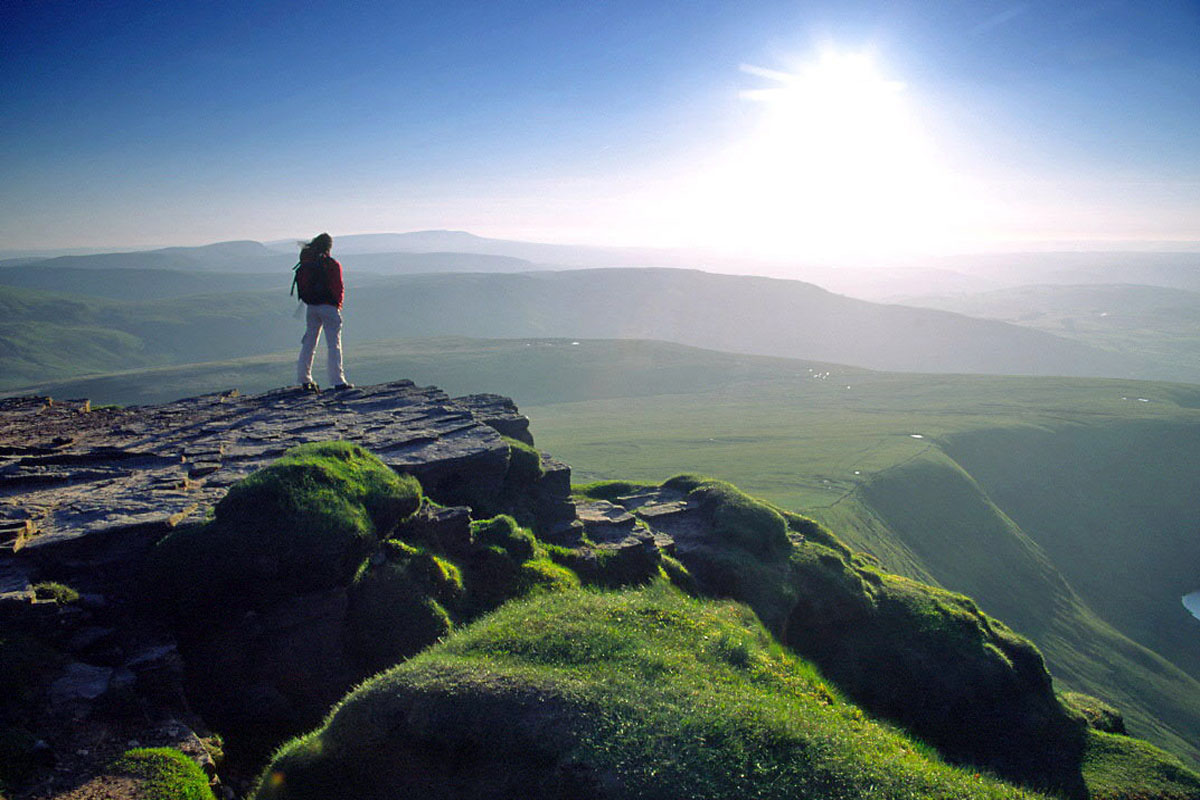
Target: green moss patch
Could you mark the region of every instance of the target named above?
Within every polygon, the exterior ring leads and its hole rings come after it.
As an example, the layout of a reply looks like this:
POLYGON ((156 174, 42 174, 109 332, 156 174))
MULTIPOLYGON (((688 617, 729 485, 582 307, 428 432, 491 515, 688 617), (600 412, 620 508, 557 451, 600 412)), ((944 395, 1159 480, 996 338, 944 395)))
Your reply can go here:
POLYGON ((681 475, 664 482, 663 487, 686 492, 688 499, 698 503, 710 526, 713 539, 742 549, 759 557, 770 559, 785 558, 790 549, 787 520, 776 509, 745 494, 729 483, 691 475, 681 475))
POLYGON ((345 442, 326 442, 303 445, 293 448, 272 465, 255 473, 232 487, 216 508, 216 518, 244 525, 268 526, 281 524, 308 529, 330 524, 335 517, 352 516, 357 528, 370 527, 370 532, 384 539, 399 521, 417 510, 420 500, 419 486, 411 476, 399 476, 380 460, 359 446, 345 442))
POLYGON ((35 597, 40 600, 52 600, 59 605, 67 605, 78 601, 80 597, 78 591, 64 584, 56 582, 42 582, 32 586, 35 597))
POLYGON ((554 591, 577 589, 581 587, 581 580, 572 570, 559 564, 548 558, 539 558, 530 560, 521 565, 519 581, 523 592, 554 591))
POLYGON ((115 774, 128 775, 139 779, 143 782, 139 789, 139 800, 215 800, 207 777, 195 762, 179 751, 171 748, 139 748, 126 751, 110 768, 115 774))
POLYGON ((1085 694, 1073 692, 1067 692, 1060 695, 1060 699, 1067 708, 1082 715, 1089 727, 1099 731, 1117 734, 1127 734, 1124 718, 1120 711, 1113 706, 1097 698, 1085 694))
POLYGON ((535 448, 525 443, 510 437, 502 437, 509 449, 509 465, 506 475, 506 481, 514 491, 521 487, 527 486, 543 476, 540 454, 535 448))
POLYGON ((181 611, 227 604, 252 605, 348 583, 364 558, 404 518, 417 510, 421 497, 419 484, 412 477, 400 476, 361 447, 343 442, 302 445, 289 451, 280 460, 235 484, 217 505, 211 522, 179 529, 159 543, 150 559, 150 575, 157 592, 181 611))
POLYGON ((508 600, 536 590, 570 588, 580 585, 580 579, 568 565, 551 560, 548 547, 537 540, 530 531, 522 527, 510 516, 499 515, 490 519, 471 522, 472 550, 461 559, 466 599, 462 607, 461 618, 471 619, 496 608, 508 600))
POLYGON ((575 572, 585 585, 612 589, 644 585, 661 577, 678 578, 681 586, 690 578, 684 567, 673 560, 668 566, 667 558, 659 550, 649 547, 629 547, 614 549, 600 547, 566 548, 554 546, 546 546, 551 560, 575 572))
POLYGON ((639 483, 614 480, 606 480, 572 487, 573 493, 579 496, 590 499, 614 501, 620 497, 638 494, 656 488, 656 484, 639 483))
POLYGON ((514 561, 519 563, 533 557, 537 546, 536 540, 530 532, 521 528, 511 516, 501 515, 490 519, 473 522, 471 528, 473 542, 483 547, 493 547, 500 548, 514 561))
POLYGON ((818 522, 802 515, 785 510, 777 509, 785 519, 789 532, 799 535, 805 541, 822 545, 844 556, 849 557, 853 555, 853 551, 834 534, 818 522))
POLYGON ((264 773, 256 800, 509 797, 542 798, 1021 798, 1035 796, 982 775, 944 765, 923 747, 844 702, 807 664, 781 650, 748 610, 735 604, 694 601, 660 583, 647 589, 615 593, 561 591, 510 604, 404 664, 367 682, 338 706, 322 728, 283 747, 264 773))

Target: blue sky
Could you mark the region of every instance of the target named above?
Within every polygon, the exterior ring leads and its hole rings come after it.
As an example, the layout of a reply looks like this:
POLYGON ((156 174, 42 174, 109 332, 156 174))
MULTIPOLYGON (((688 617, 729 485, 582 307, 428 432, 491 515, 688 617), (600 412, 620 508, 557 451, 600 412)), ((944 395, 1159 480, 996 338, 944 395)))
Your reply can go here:
POLYGON ((7 249, 201 243, 224 240, 451 227, 491 236, 585 243, 680 245, 792 256, 988 249, 1050 241, 1105 243, 1200 239, 1200 4, 1194 0, 1134 2, 652 2, 384 2, 15 2, 7 4, 8 37, 0 55, 5 110, 0 122, 0 227, 7 249))

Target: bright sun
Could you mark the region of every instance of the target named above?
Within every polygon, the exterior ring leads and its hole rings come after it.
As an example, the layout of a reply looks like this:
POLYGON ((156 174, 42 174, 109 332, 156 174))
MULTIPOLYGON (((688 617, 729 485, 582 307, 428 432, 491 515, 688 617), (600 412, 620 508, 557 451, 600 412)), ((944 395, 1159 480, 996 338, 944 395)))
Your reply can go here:
POLYGON ((848 253, 882 255, 925 249, 948 241, 963 209, 955 181, 917 122, 903 84, 883 77, 870 54, 826 51, 813 63, 790 73, 745 66, 742 71, 770 82, 770 86, 744 92, 743 97, 762 106, 757 128, 692 179, 681 194, 680 209, 703 231, 722 231, 720 246, 760 255, 806 254, 829 257, 848 253))

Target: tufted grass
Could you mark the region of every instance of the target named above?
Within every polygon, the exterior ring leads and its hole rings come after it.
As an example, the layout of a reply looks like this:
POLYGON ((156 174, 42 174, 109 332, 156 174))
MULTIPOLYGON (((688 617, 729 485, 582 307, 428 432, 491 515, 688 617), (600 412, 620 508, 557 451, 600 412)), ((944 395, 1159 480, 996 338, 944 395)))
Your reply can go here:
POLYGON ((367 682, 340 704, 322 728, 283 747, 264 773, 256 800, 381 799, 417 794, 427 797, 729 798, 1028 798, 1038 796, 981 774, 943 764, 932 751, 846 702, 809 664, 781 649, 745 606, 688 599, 662 582, 643 589, 619 592, 571 591, 548 594, 509 604, 406 663, 367 682))
POLYGON ((1144 741, 1126 736, 1090 729, 1083 764, 1083 773, 1089 787, 1091 800, 1192 800, 1200 796, 1200 776, 1188 769, 1175 757, 1144 741))

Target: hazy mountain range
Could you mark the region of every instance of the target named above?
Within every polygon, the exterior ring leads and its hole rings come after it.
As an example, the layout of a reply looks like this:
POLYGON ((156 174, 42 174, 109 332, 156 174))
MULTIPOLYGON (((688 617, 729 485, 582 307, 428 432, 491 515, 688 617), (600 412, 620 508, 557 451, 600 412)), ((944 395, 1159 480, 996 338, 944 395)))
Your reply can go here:
MULTIPOLYGON (((488 239, 457 231, 338 236, 334 250, 345 266, 349 291, 347 343, 416 336, 651 338, 729 351, 820 360, 888 370, 972 373, 1093 376, 1200 381, 1200 295, 1185 288, 1200 283, 1200 255, 1187 253, 1092 254, 1035 254, 977 257, 958 272, 949 261, 876 273, 875 295, 903 285, 905 304, 871 302, 837 294, 806 281, 647 266, 648 260, 687 260, 681 252, 577 247, 488 239), (1036 275, 1051 280, 1085 277, 1111 278, 1105 285, 1016 287, 980 293, 965 288, 1036 275), (587 263, 606 263, 611 269, 580 269, 587 263)), ((300 324, 286 318, 295 307, 287 295, 297 242, 234 241, 205 246, 0 261, 0 306, 7 314, 1 327, 5 388, 97 371, 229 358, 292 348, 300 324)), ((856 281, 868 272, 825 270, 827 286, 856 281)))
MULTIPOLYGON (((921 294, 973 292, 1031 284, 1142 284, 1200 291, 1200 246, 1181 242, 1179 251, 1013 252, 904 259, 872 266, 819 263, 797 259, 767 259, 716 254, 700 250, 635 247, 605 247, 538 243, 480 237, 464 231, 433 230, 402 233, 336 235, 335 254, 350 268, 375 272, 465 271, 526 271, 550 268, 657 267, 693 268, 716 272, 792 278, 816 284, 831 291, 874 300, 921 294)), ((0 267, 33 264, 58 267, 78 267, 195 269, 240 272, 269 271, 296 255, 298 240, 286 239, 266 242, 232 241, 197 247, 175 247, 99 253, 49 251, 45 253, 0 251, 0 267)))

